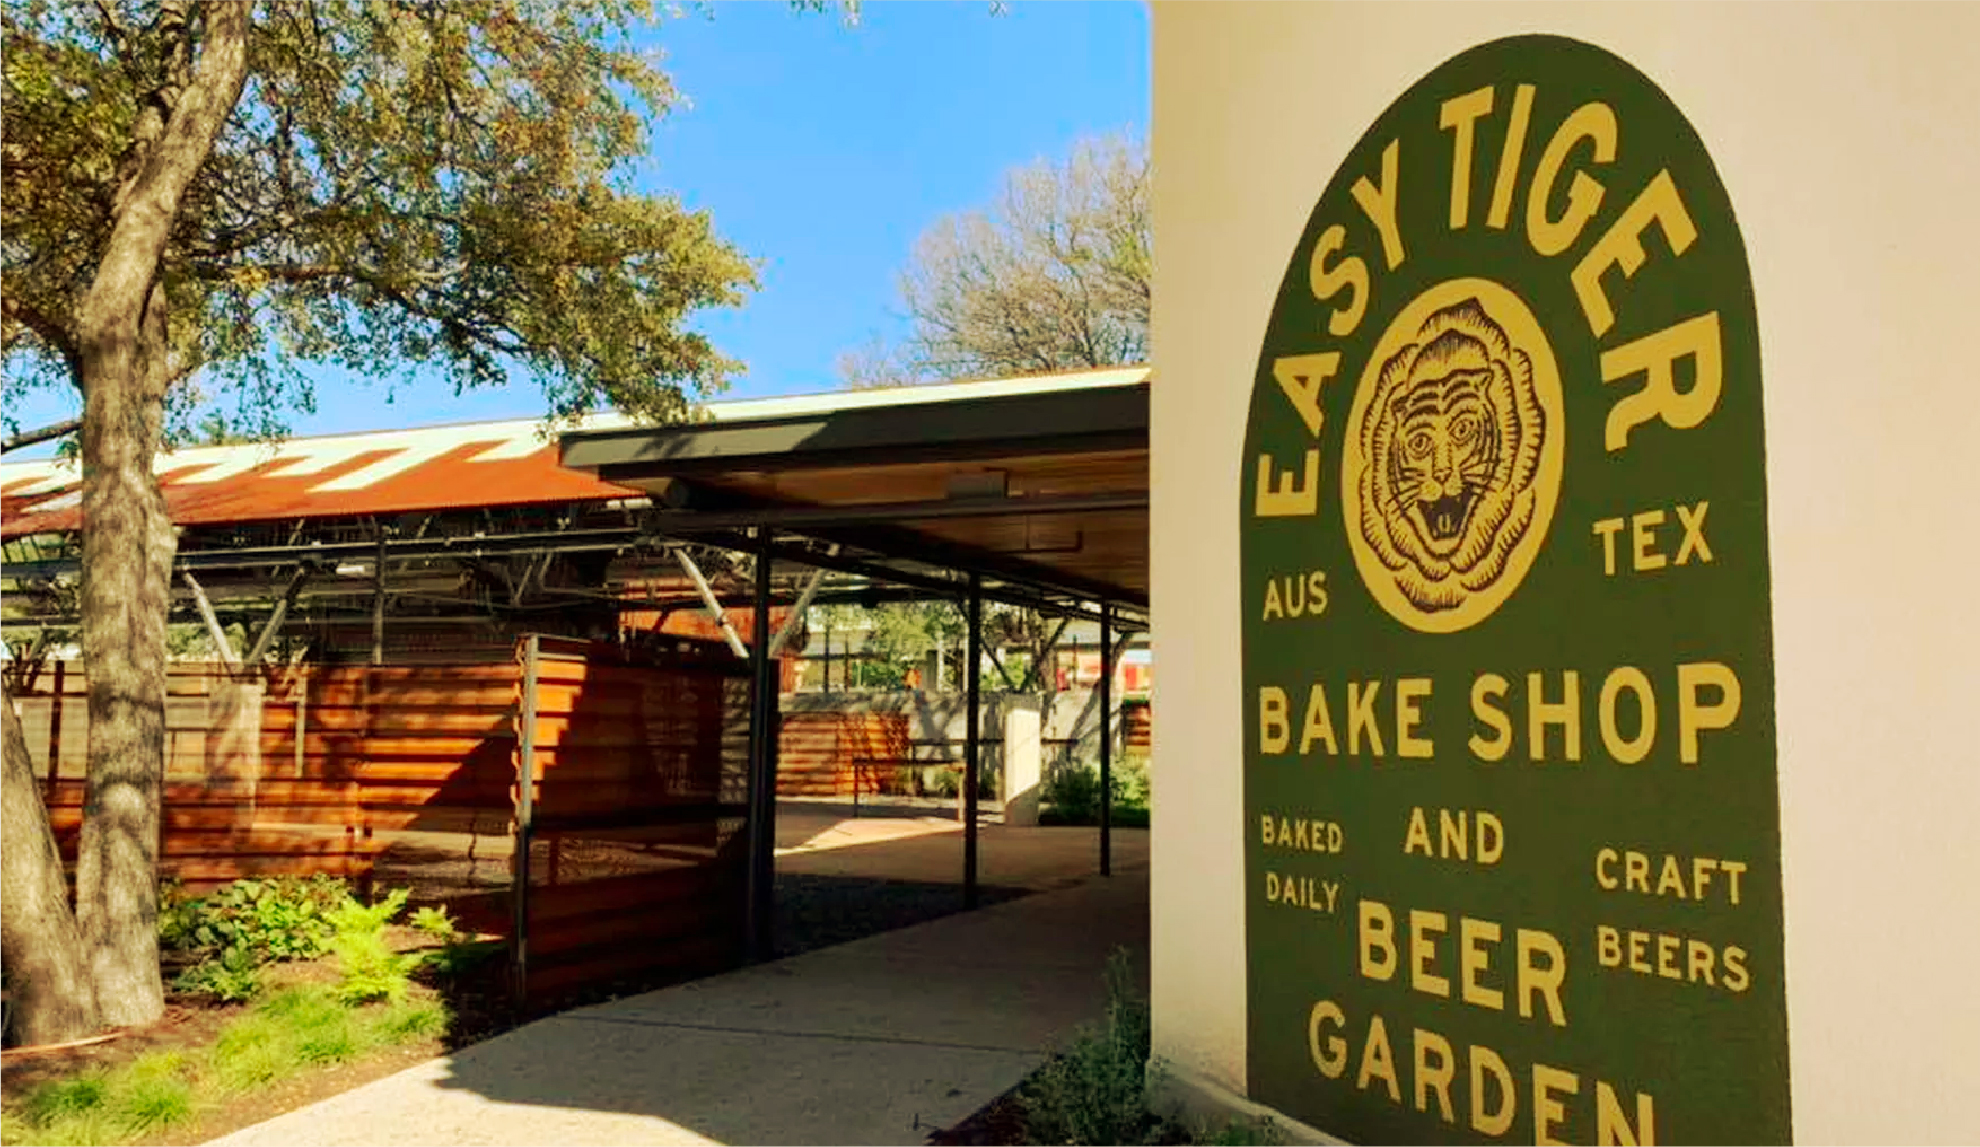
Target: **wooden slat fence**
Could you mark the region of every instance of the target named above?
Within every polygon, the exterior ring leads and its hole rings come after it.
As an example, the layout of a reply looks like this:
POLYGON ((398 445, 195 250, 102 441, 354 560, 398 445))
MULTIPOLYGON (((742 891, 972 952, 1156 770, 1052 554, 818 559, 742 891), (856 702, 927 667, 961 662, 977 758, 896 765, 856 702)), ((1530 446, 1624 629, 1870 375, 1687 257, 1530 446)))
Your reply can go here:
MULTIPOLYGON (((293 666, 238 679, 221 665, 175 665, 168 677, 168 754, 160 871, 198 893, 246 876, 330 874, 367 890, 409 886, 415 903, 446 903, 468 928, 513 939, 520 698, 528 684, 518 659, 457 664, 293 666)), ((748 678, 726 647, 711 655, 692 642, 633 657, 615 646, 542 638, 532 790, 536 833, 530 854, 530 998, 634 971, 712 967, 739 954, 748 678)), ((87 684, 75 665, 51 665, 15 682, 31 754, 65 861, 73 865, 82 816, 87 684)))
POLYGON ((722 648, 699 645, 661 660, 627 659, 617 647, 539 637, 533 680, 522 679, 513 713, 534 712, 531 758, 531 819, 526 982, 531 999, 636 973, 703 971, 732 963, 742 955, 748 691, 747 667, 722 648), (521 690, 534 688, 534 705, 523 705, 521 690))

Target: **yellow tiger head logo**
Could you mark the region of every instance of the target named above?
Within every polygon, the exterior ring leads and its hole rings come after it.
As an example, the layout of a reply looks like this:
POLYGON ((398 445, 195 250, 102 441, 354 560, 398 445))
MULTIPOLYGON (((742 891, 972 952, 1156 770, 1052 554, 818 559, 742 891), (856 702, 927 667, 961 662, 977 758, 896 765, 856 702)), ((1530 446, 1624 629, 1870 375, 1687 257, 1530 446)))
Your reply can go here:
POLYGON ((1374 392, 1363 413, 1358 433, 1362 466, 1358 479, 1359 531, 1409 604, 1428 615, 1456 609, 1504 575, 1510 555, 1535 523, 1537 475, 1549 426, 1534 384, 1532 361, 1474 296, 1432 312, 1402 346, 1381 363, 1374 392))

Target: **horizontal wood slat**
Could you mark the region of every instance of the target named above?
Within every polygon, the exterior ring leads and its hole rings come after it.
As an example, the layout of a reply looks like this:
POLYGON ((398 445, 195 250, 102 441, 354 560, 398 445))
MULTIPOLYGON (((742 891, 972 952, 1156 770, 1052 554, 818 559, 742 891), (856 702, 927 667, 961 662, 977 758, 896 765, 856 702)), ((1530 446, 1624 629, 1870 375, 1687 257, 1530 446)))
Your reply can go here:
MULTIPOLYGON (((245 876, 334 875, 368 887, 373 878, 411 886, 417 903, 446 903, 481 931, 509 933, 523 666, 517 657, 479 663, 276 667, 243 677, 216 666, 174 666, 168 685, 167 775, 161 821, 160 870, 199 894, 245 876)), ((536 830, 555 850, 531 850, 531 991, 559 990, 650 967, 716 967, 736 959, 742 917, 740 833, 747 728, 748 668, 725 653, 639 665, 613 647, 561 641, 540 661, 531 773, 536 830)), ((86 794, 87 680, 74 664, 44 668, 19 698, 57 843, 73 868, 86 794)))

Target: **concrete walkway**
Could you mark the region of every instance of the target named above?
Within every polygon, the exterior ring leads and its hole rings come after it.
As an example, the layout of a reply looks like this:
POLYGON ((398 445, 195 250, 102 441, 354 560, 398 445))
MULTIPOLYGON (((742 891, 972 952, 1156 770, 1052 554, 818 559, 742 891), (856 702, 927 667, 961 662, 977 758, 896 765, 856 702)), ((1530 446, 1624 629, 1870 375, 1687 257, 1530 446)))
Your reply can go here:
POLYGON ((1098 1021, 1104 1010, 1103 966, 1116 946, 1131 950, 1146 990, 1148 891, 1146 867, 1134 864, 1118 874, 704 980, 559 1015, 215 1141, 242 1147, 333 1147, 363 1144, 921 1144, 1018 1082, 1082 1024, 1098 1021))

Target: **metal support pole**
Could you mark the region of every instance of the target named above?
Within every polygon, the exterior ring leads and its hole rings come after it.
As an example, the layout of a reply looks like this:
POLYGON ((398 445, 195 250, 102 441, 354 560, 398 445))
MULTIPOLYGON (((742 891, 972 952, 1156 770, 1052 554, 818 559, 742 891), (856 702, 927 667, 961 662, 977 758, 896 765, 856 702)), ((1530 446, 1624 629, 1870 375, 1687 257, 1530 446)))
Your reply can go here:
POLYGON ((372 617, 373 641, 371 659, 371 665, 382 665, 384 657, 384 622, 386 602, 385 587, 386 540, 383 525, 377 527, 376 549, 374 563, 374 595, 372 617))
POLYGON ((230 669, 238 669, 242 661, 235 655, 228 637, 218 621, 210 601, 203 588, 195 578, 191 570, 182 570, 181 575, 191 591, 198 612, 215 647, 215 657, 230 669))
MULTIPOLYGON (((708 614, 739 658, 749 658, 750 652, 732 626, 713 590, 696 564, 684 550, 676 550, 675 555, 679 565, 687 573, 701 596, 708 614)), ((767 626, 767 593, 759 579, 757 608, 759 612, 757 620, 762 627, 756 631, 760 636, 766 632, 767 626)))
POLYGON ((533 804, 535 777, 536 698, 539 662, 539 637, 533 633, 525 639, 518 737, 516 817, 514 839, 512 904, 514 913, 512 958, 514 978, 513 989, 515 1006, 520 1011, 526 1003, 530 868, 530 856, 533 837, 533 804))
MULTIPOLYGON (((249 667, 258 667, 280 631, 289 611, 304 585, 312 575, 311 567, 300 566, 292 576, 282 595, 276 602, 271 614, 245 655, 245 664, 249 667)), ((382 609, 374 618, 374 664, 382 663, 382 609)), ((192 576, 188 570, 185 576, 189 582, 192 576)))
POLYGON ((775 561, 766 545, 757 550, 754 592, 754 640, 750 647, 752 682, 749 751, 749 816, 747 832, 746 905, 746 947, 752 962, 773 957, 776 752, 778 736, 778 702, 774 660, 769 656, 771 575, 775 561))
POLYGON ((1101 676, 1100 681, 1100 800, 1099 819, 1100 871, 1103 876, 1111 876, 1112 731, 1112 605, 1104 600, 1101 604, 1100 637, 1101 676))
POLYGON ((964 792, 965 853, 964 909, 976 908, 978 900, 978 793, 980 770, 980 723, 981 587, 979 574, 972 572, 968 576, 966 684, 966 730, 964 792))
POLYGON ((785 622, 775 636, 770 647, 770 653, 773 657, 779 654, 802 623, 814 597, 828 571, 818 567, 812 573, 789 612, 785 622))

